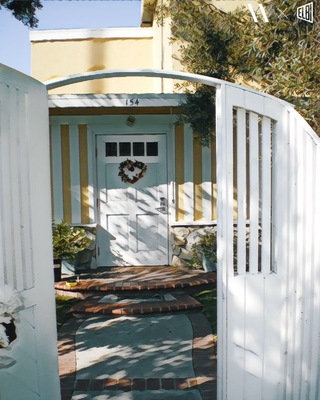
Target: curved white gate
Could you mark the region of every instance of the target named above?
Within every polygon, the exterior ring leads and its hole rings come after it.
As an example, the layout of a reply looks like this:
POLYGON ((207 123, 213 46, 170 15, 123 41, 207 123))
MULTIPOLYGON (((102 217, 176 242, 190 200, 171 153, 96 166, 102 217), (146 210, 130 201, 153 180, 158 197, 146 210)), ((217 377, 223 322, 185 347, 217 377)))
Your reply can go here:
POLYGON ((211 78, 180 72, 149 70, 118 70, 114 71, 97 71, 54 80, 47 82, 47 89, 87 80, 125 76, 146 76, 188 80, 216 87, 218 208, 218 399, 238 400, 319 399, 320 357, 319 347, 320 343, 320 262, 317 242, 319 237, 320 217, 319 209, 320 197, 319 138, 289 104, 278 99, 237 85, 211 78), (237 165, 232 164, 236 153, 237 165), (235 211, 238 217, 234 222, 235 211))

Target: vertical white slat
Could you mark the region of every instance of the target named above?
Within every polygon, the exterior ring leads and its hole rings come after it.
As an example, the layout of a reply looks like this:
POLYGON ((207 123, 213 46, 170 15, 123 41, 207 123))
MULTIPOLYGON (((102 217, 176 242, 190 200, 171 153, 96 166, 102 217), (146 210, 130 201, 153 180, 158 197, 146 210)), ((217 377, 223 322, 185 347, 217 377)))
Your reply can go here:
POLYGON ((185 215, 185 219, 189 221, 194 220, 194 196, 193 173, 193 135, 191 127, 187 124, 185 127, 184 154, 184 161, 185 181, 184 185, 185 189, 184 195, 185 215))
POLYGON ((241 366, 241 361, 244 357, 244 348, 241 341, 243 339, 242 332, 240 332, 240 338, 236 337, 239 328, 243 328, 244 321, 243 320, 245 308, 238 308, 237 301, 241 304, 242 299, 245 299, 246 281, 240 277, 235 278, 234 274, 233 255, 233 237, 234 233, 233 222, 234 211, 233 207, 234 195, 233 185, 234 181, 233 175, 234 167, 233 162, 234 158, 233 139, 234 134, 233 127, 233 102, 234 96, 240 96, 243 94, 235 92, 232 87, 227 87, 226 95, 225 124, 225 150, 223 155, 225 158, 224 164, 225 195, 225 202, 223 203, 225 216, 224 239, 226 266, 225 264, 226 272, 227 306, 228 307, 227 318, 228 329, 227 336, 227 379, 229 383, 227 389, 227 398, 233 398, 236 392, 242 393, 243 389, 244 379, 241 379, 246 370, 241 369, 235 360, 239 360, 241 366), (234 385, 230 385, 230 379, 232 380, 237 376, 241 377, 234 382, 234 385), (239 344, 235 343, 235 339, 240 340, 239 344))
POLYGON ((226 106, 225 102, 226 92, 226 87, 224 84, 216 87, 216 149, 217 171, 217 189, 218 193, 217 210, 217 301, 217 329, 219 338, 217 351, 218 353, 217 378, 217 398, 223 400, 227 400, 227 361, 228 349, 227 334, 228 330, 227 317, 227 269, 226 265, 224 233, 226 221, 225 197, 226 195, 226 182, 224 178, 226 157, 225 156, 225 112, 226 106))
POLYGON ((62 166, 61 143, 61 138, 60 125, 51 125, 51 136, 52 140, 51 145, 52 152, 51 156, 52 160, 52 175, 53 183, 52 181, 53 191, 53 218, 57 221, 55 222, 60 222, 63 218, 63 203, 62 180, 62 166))
POLYGON ((21 253, 22 264, 21 277, 23 282, 21 287, 24 289, 31 289, 34 285, 34 262, 32 249, 33 249, 31 230, 32 223, 30 215, 31 206, 30 201, 30 173, 28 168, 30 156, 30 150, 28 146, 26 137, 24 134, 24 127, 26 124, 27 117, 26 112, 26 99, 25 95, 19 95, 19 112, 21 116, 19 119, 18 137, 17 154, 17 159, 19 178, 18 176, 19 186, 20 220, 20 231, 21 253))
POLYGON ((312 305, 314 294, 314 280, 313 257, 313 251, 312 247, 313 241, 313 223, 315 207, 314 206, 314 175, 315 171, 313 145, 312 139, 303 131, 305 155, 304 160, 305 168, 304 184, 305 182, 304 201, 304 228, 302 233, 304 242, 302 258, 303 256, 304 286, 302 287, 303 293, 303 312, 302 316, 303 320, 302 332, 301 363, 302 380, 301 385, 301 390, 300 397, 306 399, 309 397, 310 389, 310 349, 310 345, 312 341, 312 334, 311 334, 314 316, 313 318, 314 311, 312 305))
POLYGON ((212 208, 211 203, 212 205, 212 193, 211 172, 212 168, 211 167, 211 149, 208 147, 202 147, 202 190, 203 188, 202 195, 202 203, 203 219, 206 221, 211 221, 212 208))
POLYGON ((250 151, 249 158, 250 192, 250 234, 249 257, 249 269, 250 273, 254 274, 258 272, 258 238, 259 216, 259 143, 258 120, 258 115, 251 112, 249 114, 249 145, 250 151))
POLYGON ((1 222, 0 226, 1 232, 1 245, 2 253, 1 255, 3 268, 2 268, 2 280, 4 284, 13 283, 13 273, 9 267, 12 264, 11 255, 8 244, 11 239, 6 230, 7 222, 10 223, 9 214, 7 211, 11 201, 8 190, 11 176, 10 175, 11 170, 9 166, 10 157, 9 154, 9 138, 7 134, 10 126, 9 123, 8 102, 3 101, 3 99, 9 99, 9 89, 7 85, 0 83, 0 96, 1 100, 0 107, 0 155, 1 153, 0 162, 0 181, 2 190, 0 194, 1 198, 0 208, 1 222))
MULTIPOLYGON (((320 398, 320 350, 320 312, 319 308, 320 302, 320 285, 317 283, 320 282, 320 254, 318 247, 314 241, 312 241, 313 252, 312 253, 313 258, 312 262, 313 270, 313 292, 312 307, 313 321, 312 330, 310 327, 310 353, 311 357, 310 362, 310 386, 309 399, 316 399, 320 398)), ((314 188, 314 205, 312 214, 313 218, 312 237, 315 238, 320 238, 320 206, 319 208, 320 200, 320 145, 313 144, 315 156, 314 163, 314 178, 313 182, 314 188)))
POLYGON ((293 400, 299 399, 298 394, 301 390, 302 378, 302 367, 301 363, 302 359, 303 323, 303 307, 304 295, 303 291, 304 283, 304 278, 303 249, 305 244, 304 241, 303 236, 305 221, 305 200, 304 196, 306 171, 305 166, 305 141, 302 132, 301 120, 297 120, 297 185, 296 189, 297 193, 297 206, 294 225, 289 227, 296 231, 296 241, 295 245, 296 251, 296 257, 292 266, 291 267, 296 274, 294 305, 294 324, 291 328, 294 332, 294 344, 293 348, 294 360, 292 380, 293 380, 293 400))
POLYGON ((72 222, 73 223, 81 223, 81 209, 80 176, 80 171, 79 148, 79 144, 78 125, 69 125, 69 132, 70 154, 70 164, 71 196, 72 222))
POLYGON ((11 153, 10 168, 12 171, 12 175, 11 186, 13 202, 12 206, 13 210, 13 224, 12 228, 14 231, 14 260, 15 264, 10 268, 14 268, 15 280, 15 288, 19 291, 23 290, 24 286, 23 282, 24 270, 23 262, 22 258, 23 244, 21 240, 21 226, 23 226, 22 215, 23 193, 21 193, 21 168, 25 167, 21 165, 21 161, 19 151, 21 145, 20 136, 21 131, 24 121, 24 109, 20 106, 23 106, 20 101, 24 94, 19 91, 18 89, 11 87, 10 94, 9 110, 15 109, 19 117, 18 118, 11 113, 10 124, 11 129, 10 141, 11 153))
POLYGON ((246 287, 245 300, 246 304, 245 313, 245 345, 244 349, 245 359, 245 387, 243 399, 261 399, 263 382, 264 348, 264 336, 268 327, 267 322, 264 317, 265 301, 265 284, 268 284, 262 275, 251 275, 247 274, 245 279, 246 281, 246 287))
POLYGON ((271 122, 270 118, 264 117, 262 119, 262 135, 261 156, 262 160, 261 181, 262 181, 261 188, 261 210, 262 208, 261 217, 262 240, 261 251, 261 272, 265 274, 270 273, 271 259, 271 189, 271 138, 271 122))
POLYGON ((15 137, 17 129, 17 121, 20 116, 16 118, 8 111, 17 108, 15 93, 16 89, 10 86, 7 91, 8 106, 7 110, 8 118, 7 132, 5 132, 6 136, 6 144, 4 150, 7 152, 2 154, 5 160, 5 164, 4 169, 7 175, 4 180, 5 184, 3 199, 4 208, 6 211, 4 214, 4 222, 3 222, 6 238, 6 253, 5 262, 8 273, 8 283, 16 289, 18 288, 17 275, 17 269, 21 264, 19 238, 17 233, 17 229, 19 222, 17 212, 19 210, 18 195, 17 169, 16 156, 15 152, 17 144, 16 143, 15 137), (7 135, 10 130, 11 135, 7 135), (13 251, 16 247, 17 251, 13 251))
MULTIPOLYGON (((292 393, 294 356, 295 358, 294 345, 294 332, 292 328, 294 325, 295 299, 294 297, 296 280, 296 270, 291 267, 295 265, 296 254, 295 253, 296 249, 297 233, 294 227, 296 222, 297 204, 297 195, 296 191, 297 183, 297 157, 298 151, 297 138, 296 119, 287 113, 287 119, 285 127, 289 133, 286 138, 287 148, 287 159, 288 167, 284 172, 281 165, 275 163, 273 170, 277 175, 282 177, 280 184, 288 183, 288 196, 281 202, 276 202, 282 193, 285 197, 286 192, 283 187, 278 191, 274 201, 275 211, 280 207, 281 211, 279 214, 283 213, 287 210, 287 219, 284 228, 286 235, 286 241, 282 239, 283 245, 281 249, 279 238, 276 242, 279 246, 279 252, 283 251, 286 246, 287 261, 282 264, 282 268, 286 268, 286 273, 283 278, 283 284, 286 298, 283 327, 283 336, 284 346, 283 353, 286 355, 284 359, 284 388, 283 386, 284 393, 292 393), (281 208, 284 202, 287 209, 281 208)), ((281 159, 277 152, 272 159, 276 160, 281 159)))
POLYGON ((237 274, 246 274, 246 231, 247 209, 247 193, 246 170, 247 170, 246 163, 246 113, 244 109, 237 108, 237 184, 238 206, 237 235, 237 274))

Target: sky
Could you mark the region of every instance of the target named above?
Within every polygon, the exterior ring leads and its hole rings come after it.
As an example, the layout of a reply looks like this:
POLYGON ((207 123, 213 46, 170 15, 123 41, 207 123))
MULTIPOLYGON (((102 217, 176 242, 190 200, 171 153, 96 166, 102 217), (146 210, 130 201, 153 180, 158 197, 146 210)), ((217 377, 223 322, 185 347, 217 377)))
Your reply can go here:
MULTIPOLYGON (((43 8, 36 14, 39 21, 38 26, 36 30, 50 29, 95 28, 124 27, 136 27, 140 26, 141 9, 141 4, 140 0, 42 0, 43 8)), ((30 29, 24 26, 20 21, 16 20, 8 10, 1 8, 0 13, 0 63, 4 64, 30 76, 30 48, 29 33, 30 29)))

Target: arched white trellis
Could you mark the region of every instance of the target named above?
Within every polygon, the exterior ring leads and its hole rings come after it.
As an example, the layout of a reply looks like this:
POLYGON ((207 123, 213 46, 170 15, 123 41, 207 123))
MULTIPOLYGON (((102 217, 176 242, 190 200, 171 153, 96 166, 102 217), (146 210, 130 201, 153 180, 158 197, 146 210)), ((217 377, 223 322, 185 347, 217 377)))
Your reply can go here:
POLYGON ((155 77, 185 80, 216 87, 217 180, 218 188, 218 274, 217 278, 218 294, 218 400, 299 399, 319 400, 320 396, 319 382, 320 374, 320 259, 316 241, 320 235, 320 169, 319 138, 291 105, 274 97, 243 87, 216 79, 188 73, 157 70, 112 70, 91 72, 57 79, 45 82, 48 90, 82 81, 118 77, 155 77), (236 229, 234 222, 234 210, 237 214, 236 229), (238 259, 234 261, 234 248, 238 259), (235 158, 238 165, 232 165, 235 158))

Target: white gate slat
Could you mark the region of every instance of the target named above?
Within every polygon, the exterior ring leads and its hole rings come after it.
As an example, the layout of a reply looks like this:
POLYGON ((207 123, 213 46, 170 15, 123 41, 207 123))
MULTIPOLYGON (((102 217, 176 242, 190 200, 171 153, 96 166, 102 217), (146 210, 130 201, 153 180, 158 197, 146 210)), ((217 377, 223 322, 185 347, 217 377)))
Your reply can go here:
MULTIPOLYGON (((310 329, 310 363, 309 367, 310 371, 310 384, 309 399, 316 399, 320 398, 320 378, 319 374, 320 366, 320 359, 319 355, 320 345, 319 335, 320 329, 320 312, 312 312, 313 320, 312 326, 310 329)), ((316 222, 320 220, 320 183, 320 146, 314 146, 315 159, 314 160, 314 183, 313 181, 314 189, 314 207, 312 237, 315 238, 320 238, 320 224, 316 222)), ((320 285, 317 283, 320 282, 320 270, 318 266, 320 265, 320 253, 317 249, 313 249, 312 256, 313 257, 312 264, 314 269, 313 280, 313 295, 312 302, 313 310, 319 310, 320 298, 320 285)))
MULTIPOLYGON (((11 162, 12 158, 10 140, 6 132, 11 130, 11 124, 10 115, 7 111, 7 107, 3 106, 3 115, 2 119, 3 129, 1 133, 1 142, 3 150, 3 157, 1 157, 2 165, 2 169, 1 167, 3 189, 2 194, 2 219, 3 223, 1 224, 2 230, 3 249, 4 253, 3 257, 5 273, 5 283, 12 285, 12 287, 16 288, 15 273, 15 267, 10 267, 15 265, 14 253, 12 252, 10 243, 14 243, 14 234, 13 229, 11 232, 6 228, 11 226, 13 218, 12 214, 14 209, 12 199, 12 192, 11 188, 12 176, 11 162), (7 194, 3 197, 3 193, 7 194)), ((7 100, 10 105, 11 104, 10 95, 10 86, 5 86, 1 92, 2 98, 7 100)))
MULTIPOLYGON (((262 389, 261 399, 265 400, 270 399, 280 399, 280 388, 282 376, 281 374, 283 366, 282 353, 279 348, 282 341, 282 330, 278 328, 281 327, 281 322, 283 310, 279 305, 279 299, 278 294, 281 294, 282 288, 282 284, 277 274, 269 274, 263 276, 264 284, 263 315, 263 321, 264 325, 262 338, 263 340, 263 364, 262 371, 263 371, 261 383, 262 389)), ((255 400, 255 396, 251 399, 255 400)))
POLYGON ((237 223, 237 273, 243 275, 246 271, 246 231, 247 209, 247 193, 246 170, 247 172, 246 153, 246 113, 244 109, 237 108, 237 113, 237 197, 238 205, 237 212, 238 216, 237 223))
MULTIPOLYGON (((7 146, 8 139, 4 132, 9 129, 9 116, 6 110, 4 99, 8 99, 8 87, 4 84, 0 82, 0 123, 3 128, 0 131, 0 145, 4 150, 4 154, 7 154, 7 146)), ((10 273, 5 266, 7 249, 6 242, 8 238, 5 231, 5 225, 4 223, 0 225, 1 235, 1 252, 0 257, 2 268, 0 268, 1 284, 7 284, 8 282, 14 280, 7 274, 10 273)), ((8 171, 6 171, 6 167, 4 157, 0 157, 0 183, 1 187, 5 188, 8 182, 8 171)), ((0 209, 1 220, 4 221, 4 219, 8 217, 7 213, 5 213, 5 207, 9 200, 7 195, 2 201, 4 205, 0 209)))
POLYGON ((261 160, 262 164, 261 175, 261 227, 262 233, 261 242, 262 240, 261 249, 261 272, 265 274, 270 273, 271 257, 271 192, 272 194, 271 180, 271 122, 270 118, 264 117, 262 119, 262 127, 261 160))
MULTIPOLYGON (((306 207, 304 195, 305 187, 305 143, 303 135, 301 134, 302 128, 299 120, 297 123, 297 147, 299 150, 297 153, 297 207, 295 219, 296 243, 295 242, 296 253, 295 264, 301 266, 301 268, 296 268, 296 274, 294 306, 294 322, 296 326, 302 327, 303 323, 303 295, 304 279, 303 248, 305 244, 303 239, 304 225, 304 213, 303 211, 306 207)), ((294 333, 294 344, 293 348, 294 360, 294 365, 292 378, 294 399, 298 399, 297 395, 300 393, 301 387, 302 369, 301 360, 302 340, 303 342, 302 329, 296 329, 294 333)))
MULTIPOLYGON (((304 225, 302 234, 305 242, 302 251, 303 261, 302 266, 303 266, 302 270, 304 274, 303 285, 303 298, 302 303, 303 311, 302 315, 305 334, 301 335, 303 340, 301 348, 301 353, 303 362, 301 364, 301 398, 308 398, 310 390, 310 344, 312 340, 313 310, 314 311, 312 302, 314 294, 314 274, 312 241, 313 223, 314 220, 313 213, 309 212, 304 214, 304 225)), ((304 187, 305 185, 304 196, 304 210, 314 210, 314 178, 315 168, 314 160, 313 143, 311 138, 305 134, 303 135, 305 156, 304 155, 305 172, 304 187)))
MULTIPOLYGON (((285 339, 284 352, 287 356, 284 361, 284 373, 285 379, 284 392, 292 393, 293 389, 292 371, 295 359, 294 340, 294 331, 291 327, 295 325, 294 317, 295 313, 295 302, 294 297, 296 277, 296 271, 290 267, 295 264, 296 254, 296 246, 297 230, 295 226, 297 213, 298 209, 297 204, 297 195, 296 191, 297 185, 297 162, 298 146, 297 137, 298 135, 295 118, 291 115, 289 120, 289 113, 288 115, 288 126, 290 134, 287 138, 287 142, 290 146, 287 150, 288 156, 288 167, 286 179, 288 183, 288 189, 290 201, 287 205, 288 213, 288 219, 286 224, 287 246, 287 250, 288 260, 286 264, 286 274, 284 280, 285 290, 285 294, 287 298, 285 313, 285 319, 283 328, 285 339)), ((273 168, 279 168, 278 165, 273 168)), ((281 176, 279 172, 276 175, 281 176)), ((282 192, 285 193, 286 189, 282 192)))
POLYGON ((270 283, 265 283, 264 277, 261 275, 251 275, 246 276, 246 285, 245 300, 246 304, 245 313, 245 324, 246 328, 245 339, 245 346, 244 350, 245 356, 245 386, 244 399, 260 399, 262 392, 262 385, 264 357, 264 353, 263 348, 266 323, 264 316, 265 299, 264 290, 264 285, 270 283))
POLYGON ((225 133, 226 91, 226 87, 223 83, 216 88, 216 142, 217 176, 217 189, 218 193, 217 212, 217 299, 217 311, 219 323, 218 324, 218 337, 220 338, 218 342, 218 361, 219 365, 217 373, 217 395, 218 399, 227 400, 227 370, 228 366, 227 357, 228 352, 227 331, 227 270, 225 253, 226 253, 224 234, 226 219, 226 211, 224 207, 226 192, 226 182, 224 177, 225 171, 225 159, 226 143, 225 133))
POLYGON ((258 272, 258 239, 259 217, 259 142, 258 119, 258 115, 251 112, 249 114, 249 144, 250 152, 249 156, 250 182, 249 186, 250 190, 250 234, 249 257, 249 272, 255 274, 258 272))
POLYGON ((250 112, 249 115, 249 144, 250 152, 249 156, 250 194, 250 234, 249 257, 249 270, 251 274, 256 274, 258 271, 258 243, 259 221, 259 141, 258 118, 257 114, 250 112))

